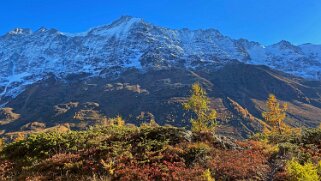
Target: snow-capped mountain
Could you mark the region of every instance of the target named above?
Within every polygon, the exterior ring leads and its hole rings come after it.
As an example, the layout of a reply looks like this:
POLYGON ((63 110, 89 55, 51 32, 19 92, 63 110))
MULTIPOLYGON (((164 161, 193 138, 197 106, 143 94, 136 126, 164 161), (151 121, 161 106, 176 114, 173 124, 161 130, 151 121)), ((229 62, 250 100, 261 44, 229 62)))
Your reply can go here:
POLYGON ((135 68, 141 71, 152 69, 166 69, 172 67, 180 67, 190 69, 211 65, 218 68, 232 61, 239 61, 244 63, 266 65, 270 67, 296 76, 300 76, 307 79, 321 80, 321 45, 306 44, 298 46, 293 45, 285 40, 270 46, 264 46, 258 43, 242 39, 236 40, 223 35, 215 29, 201 30, 190 30, 186 29, 174 30, 153 25, 139 18, 125 16, 108 25, 93 28, 86 32, 77 34, 62 33, 54 29, 41 28, 34 32, 28 29, 18 28, 0 37, 0 103, 5 104, 5 98, 16 96, 24 90, 26 86, 35 83, 52 73, 59 77, 63 77, 69 74, 88 73, 94 76, 114 76, 123 71, 130 68, 135 68))

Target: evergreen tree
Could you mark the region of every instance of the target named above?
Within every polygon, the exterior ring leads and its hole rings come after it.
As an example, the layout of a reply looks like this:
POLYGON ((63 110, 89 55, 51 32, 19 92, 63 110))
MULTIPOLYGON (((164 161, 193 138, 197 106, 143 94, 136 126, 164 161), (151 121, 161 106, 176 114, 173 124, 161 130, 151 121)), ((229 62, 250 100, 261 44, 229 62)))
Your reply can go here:
POLYGON ((121 126, 121 127, 125 125, 125 121, 123 119, 119 114, 117 117, 111 119, 112 124, 114 125, 121 126))
POLYGON ((192 111, 196 115, 196 119, 192 118, 191 117, 192 131, 196 132, 205 131, 211 131, 215 129, 216 123, 217 112, 209 107, 210 100, 207 96, 206 91, 201 87, 199 83, 194 83, 192 86, 192 95, 191 95, 186 103, 183 103, 183 108, 186 110, 192 111))

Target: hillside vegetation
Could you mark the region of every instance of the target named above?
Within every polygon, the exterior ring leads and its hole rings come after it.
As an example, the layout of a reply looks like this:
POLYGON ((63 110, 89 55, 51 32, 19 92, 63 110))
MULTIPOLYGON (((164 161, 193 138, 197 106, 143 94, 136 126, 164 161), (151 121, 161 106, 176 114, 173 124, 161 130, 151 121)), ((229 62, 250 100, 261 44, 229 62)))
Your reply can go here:
POLYGON ((0 136, 11 132, 24 131, 34 131, 59 125, 69 124, 70 129, 80 130, 98 123, 103 119, 120 115, 129 123, 138 125, 149 120, 143 117, 153 117, 161 125, 169 124, 179 127, 186 126, 191 116, 180 104, 186 102, 190 92, 191 85, 195 82, 199 82, 207 92, 210 100, 209 106, 217 112, 217 121, 219 125, 216 129, 216 133, 237 138, 248 138, 254 133, 262 131, 262 118, 261 113, 266 109, 265 102, 270 92, 276 95, 280 103, 288 102, 286 124, 296 127, 316 127, 320 125, 321 111, 321 84, 317 81, 313 82, 293 77, 263 66, 249 65, 236 63, 227 65, 218 70, 214 67, 206 67, 210 69, 196 69, 192 71, 175 68, 163 70, 152 70, 142 73, 135 70, 129 70, 123 73, 116 79, 100 77, 92 77, 88 75, 72 75, 67 81, 56 76, 50 76, 40 81, 36 84, 28 86, 25 91, 0 109, 0 136))
POLYGON ((191 97, 183 104, 183 108, 189 111, 191 115, 191 128, 181 128, 168 125, 160 126, 152 118, 138 126, 126 123, 120 116, 111 119, 107 119, 96 125, 82 131, 75 131, 69 130, 65 127, 59 127, 31 133, 20 132, 10 138, 3 138, 0 142, 0 180, 147 180, 202 180, 206 181, 219 180, 299 180, 310 181, 321 180, 321 128, 293 128, 284 122, 288 108, 286 104, 280 105, 275 96, 271 95, 266 103, 266 110, 262 113, 264 130, 245 140, 237 140, 214 133, 217 127, 216 111, 209 107, 210 101, 207 97, 206 93, 199 84, 193 84, 191 97))

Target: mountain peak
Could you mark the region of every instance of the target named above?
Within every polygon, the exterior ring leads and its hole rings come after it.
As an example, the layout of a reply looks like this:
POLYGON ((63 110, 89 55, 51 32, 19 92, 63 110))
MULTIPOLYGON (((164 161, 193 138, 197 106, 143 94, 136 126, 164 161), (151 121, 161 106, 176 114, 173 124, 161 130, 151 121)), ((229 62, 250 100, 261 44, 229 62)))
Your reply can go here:
POLYGON ((102 36, 111 35, 109 36, 114 36, 114 35, 118 36, 121 34, 126 34, 134 24, 141 22, 143 22, 143 19, 130 16, 122 16, 117 20, 113 22, 109 25, 102 26, 94 28, 88 32, 90 34, 102 36))
POLYGON ((57 29, 53 28, 47 29, 49 28, 43 27, 39 28, 35 33, 44 33, 53 34, 60 33, 57 29))
POLYGON ((47 31, 49 30, 45 27, 41 27, 35 32, 39 32, 42 33, 47 31))
POLYGON ((110 27, 125 26, 131 25, 138 22, 143 22, 143 19, 130 16, 121 16, 120 18, 113 22, 109 25, 110 27))
POLYGON ((139 18, 131 16, 125 15, 126 16, 122 16, 118 19, 112 23, 112 24, 116 22, 124 22, 122 23, 134 20, 135 21, 143 21, 143 19, 141 18, 139 18))
POLYGON ((32 33, 32 30, 27 28, 16 28, 12 30, 7 34, 14 35, 28 35, 32 33))
POLYGON ((294 45, 290 42, 285 40, 281 40, 281 41, 277 43, 272 45, 271 47, 282 50, 289 50, 297 53, 301 53, 301 51, 299 47, 294 45))
POLYGON ((291 47, 295 46, 290 42, 285 40, 281 40, 281 41, 273 45, 274 46, 278 46, 282 48, 291 47))

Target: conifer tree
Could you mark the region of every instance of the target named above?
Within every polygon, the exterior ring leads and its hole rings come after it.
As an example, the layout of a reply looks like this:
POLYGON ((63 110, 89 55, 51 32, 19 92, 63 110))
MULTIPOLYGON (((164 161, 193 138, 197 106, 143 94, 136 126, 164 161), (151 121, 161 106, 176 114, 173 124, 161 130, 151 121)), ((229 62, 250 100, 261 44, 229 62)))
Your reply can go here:
POLYGON ((118 116, 112 119, 113 125, 116 125, 121 127, 125 125, 125 121, 123 119, 119 114, 118 116))
POLYGON ((211 131, 215 129, 216 123, 217 112, 209 107, 210 100, 207 96, 206 91, 201 87, 199 83, 194 83, 192 86, 192 95, 191 95, 186 103, 183 103, 183 108, 186 110, 191 111, 196 114, 196 118, 191 118, 192 130, 192 131, 196 132, 205 131, 211 131))
POLYGON ((266 122, 272 126, 274 130, 277 130, 281 135, 283 132, 283 131, 286 127, 284 120, 286 117, 287 105, 285 102, 281 107, 280 104, 276 98, 275 95, 271 94, 270 94, 268 99, 266 103, 267 109, 267 111, 262 113, 262 117, 264 118, 266 122))

